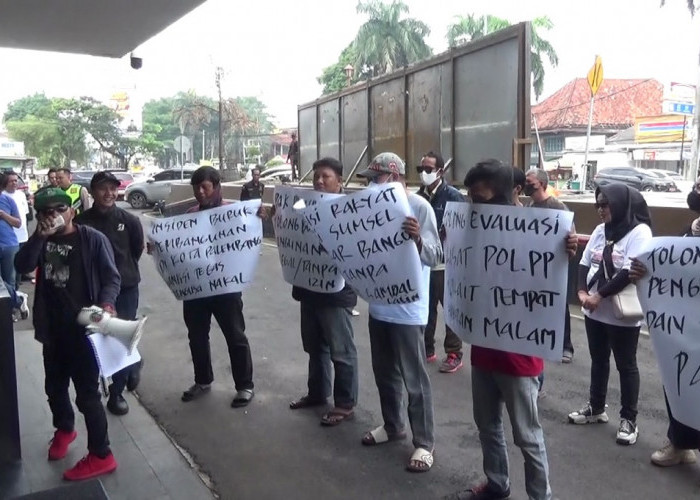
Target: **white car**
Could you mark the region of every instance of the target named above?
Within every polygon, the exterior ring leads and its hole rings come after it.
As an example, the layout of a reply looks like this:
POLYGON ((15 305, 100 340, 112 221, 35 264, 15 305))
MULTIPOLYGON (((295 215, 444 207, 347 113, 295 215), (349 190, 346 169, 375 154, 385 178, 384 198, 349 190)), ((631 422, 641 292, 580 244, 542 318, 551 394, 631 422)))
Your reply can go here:
POLYGON ((192 176, 194 169, 184 169, 181 171, 178 167, 177 169, 170 169, 161 171, 145 181, 132 183, 125 189, 124 198, 134 209, 142 209, 151 206, 160 201, 167 199, 170 194, 172 184, 188 181, 192 176))
POLYGON ((649 169, 649 171, 657 174, 665 178, 671 179, 675 183, 681 193, 688 193, 693 189, 694 183, 693 181, 686 180, 683 176, 675 172, 667 170, 657 169, 649 169))

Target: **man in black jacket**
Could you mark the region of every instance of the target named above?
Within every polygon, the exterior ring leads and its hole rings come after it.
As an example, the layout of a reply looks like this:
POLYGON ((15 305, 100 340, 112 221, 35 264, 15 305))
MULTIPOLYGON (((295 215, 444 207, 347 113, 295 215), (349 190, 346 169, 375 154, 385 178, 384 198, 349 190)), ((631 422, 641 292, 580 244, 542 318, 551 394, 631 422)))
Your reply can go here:
POLYGON ((33 319, 36 339, 43 344, 43 354, 45 373, 45 387, 56 430, 48 452, 49 461, 64 458, 71 442, 75 440, 74 414, 68 390, 71 379, 75 388, 77 408, 83 413, 87 430, 88 454, 73 467, 63 473, 66 480, 83 480, 114 471, 118 467, 109 447, 106 416, 99 392, 99 368, 84 326, 77 323, 77 316, 82 307, 97 305, 113 314, 120 287, 120 277, 115 264, 111 245, 103 234, 87 226, 72 224, 75 212, 71 205, 71 198, 60 188, 49 187, 39 190, 34 197, 38 221, 36 230, 15 257, 16 271, 24 275, 37 269, 33 319))
MULTIPOLYGON (((444 161, 440 154, 430 151, 423 156, 421 163, 417 168, 422 185, 417 194, 423 197, 430 203, 434 210, 438 229, 442 227, 442 221, 447 202, 465 202, 464 197, 458 190, 443 180, 444 168, 444 161)), ((428 321, 424 333, 427 361, 432 363, 438 359, 435 351, 435 335, 437 323, 437 305, 443 303, 445 266, 443 262, 430 270, 429 311, 428 321)), ((446 356, 439 370, 444 373, 454 373, 463 366, 462 357, 462 340, 453 332, 449 326, 445 325, 446 331, 444 345, 446 356)))
MULTIPOLYGON (((90 188, 94 201, 93 206, 76 217, 75 222, 92 227, 107 236, 112 246, 117 268, 121 276, 121 287, 116 302, 116 312, 119 318, 126 320, 135 320, 138 308, 140 275, 138 263, 144 249, 144 237, 142 225, 137 217, 116 206, 117 192, 120 182, 111 172, 99 172, 91 179, 90 188)), ((116 415, 125 415, 129 410, 128 404, 122 395, 125 386, 134 391, 140 378, 140 362, 115 373, 112 377, 112 383, 109 387, 108 411, 116 415)))
POLYGON ((260 168, 256 167, 251 170, 252 180, 246 183, 242 187, 240 197, 240 201, 244 201, 256 199, 262 199, 265 185, 260 182, 260 177, 261 173, 260 168))
MULTIPOLYGON (((296 409, 324 405, 331 392, 331 361, 335 374, 333 386, 334 408, 322 416, 321 425, 334 426, 353 416, 353 409, 357 402, 358 388, 357 354, 351 321, 352 309, 357 303, 357 297, 347 284, 344 289, 336 293, 321 293, 294 286, 292 294, 294 299, 300 301, 301 319, 301 334, 304 351, 309 354, 308 393, 299 399, 290 403, 290 409, 296 409)), ((342 193, 342 164, 334 158, 322 158, 313 164, 314 182, 314 190, 329 193, 342 193)))

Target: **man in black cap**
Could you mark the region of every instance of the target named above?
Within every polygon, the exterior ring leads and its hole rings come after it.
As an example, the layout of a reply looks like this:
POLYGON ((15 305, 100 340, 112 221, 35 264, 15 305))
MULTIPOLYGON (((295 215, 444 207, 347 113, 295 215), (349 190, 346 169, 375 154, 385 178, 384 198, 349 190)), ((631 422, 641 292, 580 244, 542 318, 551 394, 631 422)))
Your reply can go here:
MULTIPOLYGON (((138 262, 144 250, 144 237, 142 225, 137 217, 116 206, 120 182, 111 172, 98 172, 92 178, 90 188, 94 202, 93 206, 76 217, 76 223, 90 226, 104 234, 112 244, 117 268, 121 276, 121 287, 115 306, 118 317, 125 320, 136 320, 139 296, 138 285, 140 281, 138 262)), ((130 410, 122 394, 125 387, 133 391, 139 383, 141 362, 115 373, 112 377, 112 383, 109 387, 108 411, 116 415, 124 415, 130 410)))

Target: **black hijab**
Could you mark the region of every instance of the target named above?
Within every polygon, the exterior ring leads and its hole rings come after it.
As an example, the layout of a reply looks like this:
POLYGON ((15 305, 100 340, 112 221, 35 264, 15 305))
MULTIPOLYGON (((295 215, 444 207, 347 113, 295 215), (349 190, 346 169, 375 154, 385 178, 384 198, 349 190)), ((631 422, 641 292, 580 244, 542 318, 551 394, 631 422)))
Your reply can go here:
POLYGON ((602 253, 602 261, 598 270, 589 283, 588 287, 589 291, 594 284, 598 283, 598 290, 614 277, 616 273, 612 258, 614 244, 623 238, 638 225, 645 224, 651 227, 651 219, 649 209, 645 200, 639 191, 621 183, 612 183, 607 185, 598 187, 595 192, 596 201, 601 193, 606 197, 611 214, 611 221, 605 224, 605 235, 606 243, 602 253))
POLYGON ((605 237, 607 241, 616 242, 620 240, 639 224, 645 224, 651 227, 651 219, 649 209, 645 200, 639 191, 626 185, 619 183, 613 183, 597 188, 595 194, 597 200, 599 194, 603 194, 607 200, 611 214, 611 221, 605 224, 605 237))

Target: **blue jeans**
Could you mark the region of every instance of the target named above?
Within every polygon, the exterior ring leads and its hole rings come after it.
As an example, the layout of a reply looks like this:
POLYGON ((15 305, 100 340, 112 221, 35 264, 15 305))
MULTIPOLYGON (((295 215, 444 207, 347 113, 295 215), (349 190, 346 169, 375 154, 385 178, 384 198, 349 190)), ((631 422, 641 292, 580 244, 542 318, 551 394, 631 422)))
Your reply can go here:
MULTIPOLYGON (((138 286, 121 289, 116 301, 115 307, 118 318, 126 320, 132 320, 136 319, 139 297, 139 293, 138 286)), ((110 394, 121 394, 126 386, 128 378, 132 371, 138 368, 139 362, 121 370, 112 375, 112 386, 110 389, 110 394)))
POLYGON ((478 429, 483 455, 483 467, 491 490, 498 493, 504 493, 509 490, 509 466, 503 426, 503 405, 507 409, 513 432, 514 442, 521 450, 525 463, 526 491, 530 500, 550 500, 552 496, 549 480, 548 462, 542 427, 539 422, 537 404, 538 382, 537 377, 518 377, 472 367, 472 390, 474 419, 478 429))
POLYGON ((309 354, 308 395, 313 400, 324 400, 330 395, 331 383, 331 362, 335 372, 333 387, 334 403, 336 407, 350 409, 356 405, 358 396, 358 363, 351 318, 351 308, 337 307, 319 307, 307 302, 302 301, 300 305, 301 319, 301 334, 304 351, 309 354))
POLYGON ((14 307, 17 308, 21 305, 16 292, 16 274, 14 266, 14 259, 19 249, 19 246, 10 246, 8 247, 0 247, 0 275, 7 289, 14 307))

